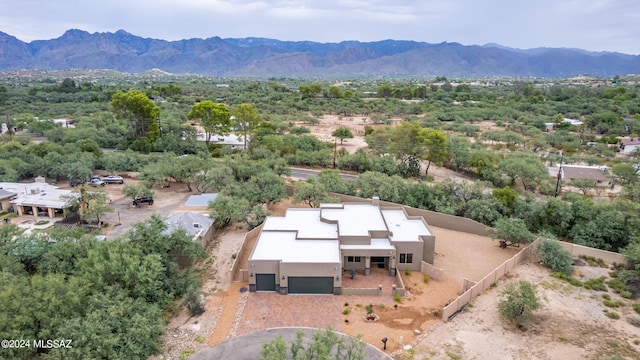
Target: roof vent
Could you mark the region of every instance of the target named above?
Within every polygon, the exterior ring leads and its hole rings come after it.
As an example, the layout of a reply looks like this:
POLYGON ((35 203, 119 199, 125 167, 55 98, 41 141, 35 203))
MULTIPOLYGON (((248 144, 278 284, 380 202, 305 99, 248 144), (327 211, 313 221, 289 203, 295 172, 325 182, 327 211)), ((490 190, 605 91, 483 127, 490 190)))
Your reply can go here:
POLYGON ((372 205, 377 206, 379 205, 379 200, 381 199, 377 196, 373 196, 372 199, 372 205))
POLYGON ((200 228, 200 224, 198 223, 194 223, 193 226, 195 228, 200 228))

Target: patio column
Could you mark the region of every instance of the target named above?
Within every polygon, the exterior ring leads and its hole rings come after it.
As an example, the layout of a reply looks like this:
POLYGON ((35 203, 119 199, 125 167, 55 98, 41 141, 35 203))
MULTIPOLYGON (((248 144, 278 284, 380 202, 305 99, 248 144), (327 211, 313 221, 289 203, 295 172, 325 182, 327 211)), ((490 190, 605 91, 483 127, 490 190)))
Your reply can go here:
POLYGON ((32 211, 34 216, 37 217, 38 215, 38 210, 37 206, 32 206, 32 211))
POLYGON ((395 254, 389 257, 389 270, 390 276, 395 276, 396 274, 396 258, 395 254))
POLYGON ((365 276, 369 276, 370 272, 370 256, 366 256, 365 259, 365 276))
POLYGON ((50 208, 47 209, 49 218, 53 219, 55 216, 55 209, 50 207, 50 208))

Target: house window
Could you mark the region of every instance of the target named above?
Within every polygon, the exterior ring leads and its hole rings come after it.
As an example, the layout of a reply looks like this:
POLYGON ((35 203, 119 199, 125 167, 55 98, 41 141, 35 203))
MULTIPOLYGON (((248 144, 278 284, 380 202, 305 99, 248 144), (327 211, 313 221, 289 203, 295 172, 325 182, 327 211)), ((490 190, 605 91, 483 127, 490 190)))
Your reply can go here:
POLYGON ((359 256, 348 256, 347 258, 347 262, 359 262, 357 263, 361 262, 361 257, 359 256))
POLYGON ((411 253, 405 254, 401 253, 399 257, 399 262, 402 263, 412 263, 412 255, 411 253))

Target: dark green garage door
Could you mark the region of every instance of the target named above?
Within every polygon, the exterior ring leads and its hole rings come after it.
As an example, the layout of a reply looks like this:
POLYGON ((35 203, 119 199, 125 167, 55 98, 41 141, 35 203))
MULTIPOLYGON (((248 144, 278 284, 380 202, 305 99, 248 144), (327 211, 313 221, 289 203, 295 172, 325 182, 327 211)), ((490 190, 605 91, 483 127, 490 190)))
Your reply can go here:
POLYGON ((256 274, 256 291, 276 291, 275 274, 256 274))
POLYGON ((333 294, 333 277, 288 277, 288 293, 292 294, 333 294))

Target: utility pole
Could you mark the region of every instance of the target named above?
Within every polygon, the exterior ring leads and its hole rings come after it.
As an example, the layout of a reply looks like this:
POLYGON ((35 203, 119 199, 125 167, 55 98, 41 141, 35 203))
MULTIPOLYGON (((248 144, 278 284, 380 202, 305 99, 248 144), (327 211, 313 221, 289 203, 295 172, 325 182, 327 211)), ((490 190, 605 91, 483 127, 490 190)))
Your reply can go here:
POLYGON ((557 176, 557 180, 554 197, 557 197, 558 193, 559 193, 561 177, 562 177, 562 167, 564 160, 563 161, 564 157, 563 151, 561 154, 561 159, 557 176))
POLYGON ((334 148, 333 165, 333 169, 336 169, 336 159, 337 141, 337 137, 334 137, 334 148))

